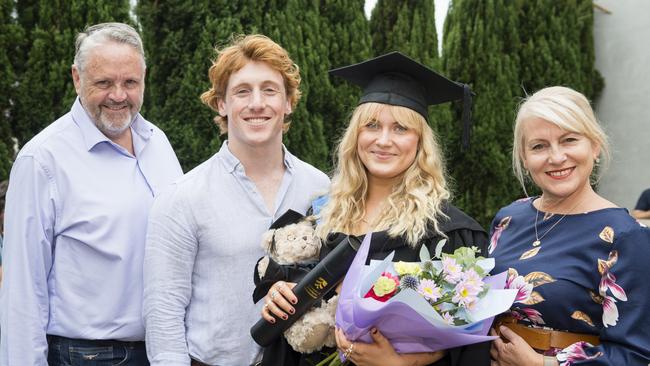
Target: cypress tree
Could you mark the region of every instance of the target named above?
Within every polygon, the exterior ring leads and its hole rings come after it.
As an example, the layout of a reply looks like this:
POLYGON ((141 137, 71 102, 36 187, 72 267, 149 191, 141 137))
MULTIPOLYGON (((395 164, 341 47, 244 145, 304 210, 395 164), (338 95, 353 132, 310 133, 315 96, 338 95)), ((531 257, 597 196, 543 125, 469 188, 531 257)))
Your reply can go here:
POLYGON ((13 99, 15 98, 16 84, 17 80, 14 65, 18 64, 20 59, 16 57, 20 48, 20 41, 23 37, 22 27, 18 24, 16 20, 12 15, 14 11, 14 1, 10 0, 0 0, 0 75, 3 75, 0 79, 0 181, 7 179, 13 158, 13 146, 11 126, 11 115, 16 112, 12 111, 13 99))
POLYGON ((376 56, 393 51, 400 51, 420 62, 433 68, 438 68, 438 39, 435 24, 435 9, 433 1, 408 0, 379 0, 373 10, 370 24, 373 46, 376 56))
POLYGON ((70 70, 73 60, 76 34, 88 25, 103 22, 114 21, 129 22, 129 0, 110 1, 96 0, 50 1, 41 0, 37 1, 17 1, 17 11, 18 19, 25 28, 28 42, 22 53, 26 59, 25 66, 19 74, 14 108, 15 112, 11 114, 11 123, 14 135, 21 145, 46 126, 68 111, 76 96, 70 70))
POLYGON ((578 18, 576 23, 567 25, 571 27, 578 23, 580 30, 580 38, 578 42, 581 51, 581 71, 585 78, 587 84, 583 89, 586 96, 593 101, 597 100, 602 92, 605 84, 604 78, 595 67, 595 57, 594 34, 593 28, 594 22, 593 2, 589 0, 579 0, 577 10, 578 18))
POLYGON ((210 87, 208 70, 214 57, 214 46, 227 43, 233 33, 241 33, 243 28, 237 15, 251 14, 245 9, 238 9, 235 1, 189 1, 163 2, 151 0, 140 0, 136 9, 136 13, 143 29, 142 34, 148 63, 147 86, 144 107, 146 116, 166 132, 185 172, 189 170, 208 158, 219 149, 221 142, 218 129, 212 120, 216 114, 201 102, 198 97, 210 87))
POLYGON ((3 142, 0 142, 0 181, 3 181, 9 178, 9 175, 13 161, 13 153, 8 145, 3 142))
MULTIPOLYGON (((421 63, 435 70, 440 70, 440 63, 438 49, 438 38, 435 26, 435 9, 433 1, 406 0, 379 0, 372 12, 370 23, 373 48, 376 56, 388 53, 392 51, 399 51, 421 63)), ((452 123, 452 118, 448 105, 429 107, 429 121, 432 127, 437 131, 437 126, 452 123)), ((448 145, 442 148, 450 148, 448 145)))
POLYGON ((325 169, 329 166, 328 155, 328 150, 323 129, 323 110, 325 105, 324 98, 319 93, 330 88, 327 72, 329 65, 327 61, 327 45, 323 42, 321 36, 326 30, 323 26, 319 14, 319 0, 288 0, 284 1, 269 1, 268 10, 265 15, 261 31, 286 49, 295 63, 299 65, 302 79, 301 87, 302 97, 297 108, 291 115, 292 126, 284 140, 288 149, 302 159, 321 169, 325 169))
MULTIPOLYGON (((370 25, 373 47, 376 56, 394 51, 399 51, 434 70, 440 71, 440 62, 438 48, 438 38, 435 23, 435 7, 433 1, 406 0, 379 0, 373 10, 370 25)), ((434 131, 438 131, 438 126, 457 122, 453 121, 448 105, 429 107, 429 121, 434 131)), ((455 148, 443 143, 443 149, 455 148)))
MULTIPOLYGON (((379 0, 373 10, 370 25, 372 35, 373 47, 377 55, 397 50, 433 69, 444 74, 439 56, 437 31, 435 25, 435 9, 433 1, 421 1, 405 0, 393 1, 379 0)), ((453 126, 460 126, 460 115, 453 115, 449 104, 436 105, 429 108, 429 123, 439 137, 444 155, 448 157, 459 152, 461 127, 454 128, 453 126), (452 133, 457 134, 453 140, 449 138, 452 133)), ((462 206, 463 202, 455 202, 462 206)))
POLYGON ((532 93, 546 86, 559 85, 570 87, 583 93, 590 98, 595 97, 602 88, 602 79, 594 67, 593 20, 592 0, 569 0, 561 3, 550 1, 523 1, 520 16, 521 20, 520 33, 521 44, 520 59, 525 61, 521 63, 521 75, 522 85, 528 93, 532 93))
MULTIPOLYGON (((520 92, 519 82, 518 33, 518 8, 516 3, 505 0, 458 0, 450 4, 444 35, 443 69, 451 79, 470 84, 475 93, 473 113, 474 128, 471 147, 463 152, 450 149, 448 168, 455 182, 456 199, 455 203, 487 227, 497 210, 517 197, 520 190, 511 172, 512 121, 520 92)), ((459 145, 460 127, 456 123, 440 126, 442 140, 448 145, 459 145)), ((455 109, 456 120, 460 120, 461 109, 459 105, 455 109)))
MULTIPOLYGON (((371 39, 369 31, 369 23, 365 16, 364 9, 364 0, 321 0, 320 9, 320 19, 324 30, 321 37, 326 53, 327 58, 323 57, 322 64, 327 64, 327 68, 334 68, 363 61, 371 57, 371 39)), ((323 115, 324 131, 327 146, 331 154, 348 123, 351 111, 357 104, 360 93, 359 88, 341 79, 329 77, 330 88, 316 90, 317 97, 322 103, 320 111, 323 115)))
POLYGON ((397 0, 393 1, 389 0, 378 0, 371 13, 370 29, 372 41, 372 47, 374 51, 374 55, 380 55, 392 50, 391 46, 388 45, 387 33, 391 31, 395 23, 396 23, 400 8, 407 0, 397 0))

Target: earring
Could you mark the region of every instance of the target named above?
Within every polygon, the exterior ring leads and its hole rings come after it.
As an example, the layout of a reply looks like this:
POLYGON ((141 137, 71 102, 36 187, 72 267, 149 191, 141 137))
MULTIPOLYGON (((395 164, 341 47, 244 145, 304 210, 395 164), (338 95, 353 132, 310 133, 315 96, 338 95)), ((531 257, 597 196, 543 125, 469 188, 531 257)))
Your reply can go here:
POLYGON ((595 160, 595 164, 597 165, 600 164, 600 159, 598 156, 595 160))

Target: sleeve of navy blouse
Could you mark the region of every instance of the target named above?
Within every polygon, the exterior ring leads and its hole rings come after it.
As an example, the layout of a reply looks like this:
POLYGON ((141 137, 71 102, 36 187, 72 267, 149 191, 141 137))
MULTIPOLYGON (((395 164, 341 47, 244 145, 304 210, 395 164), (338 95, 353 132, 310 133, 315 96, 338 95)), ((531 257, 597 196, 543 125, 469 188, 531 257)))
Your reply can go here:
POLYGON ((625 365, 629 366, 650 364, 650 287, 647 282, 650 277, 650 229, 639 226, 620 234, 620 238, 615 238, 609 258, 599 258, 598 269, 602 277, 600 284, 598 301, 602 301, 603 308, 602 329, 599 335, 601 344, 596 347, 580 341, 562 350, 557 356, 561 366, 576 365, 625 365))

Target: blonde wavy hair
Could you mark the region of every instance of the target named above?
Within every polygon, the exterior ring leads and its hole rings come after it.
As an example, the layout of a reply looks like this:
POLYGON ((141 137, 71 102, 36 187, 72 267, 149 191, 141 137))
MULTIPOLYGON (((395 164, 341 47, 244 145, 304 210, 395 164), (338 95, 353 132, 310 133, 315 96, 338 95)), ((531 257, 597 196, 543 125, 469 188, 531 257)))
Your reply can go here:
MULTIPOLYGON (((218 57, 213 61, 208 73, 211 84, 211 88, 200 96, 201 101, 215 111, 219 111, 218 102, 226 98, 226 91, 230 76, 241 69, 250 61, 263 62, 280 73, 284 81, 284 85, 287 97, 294 111, 301 96, 300 85, 301 79, 298 65, 294 63, 285 49, 266 36, 258 34, 250 35, 237 35, 233 37, 231 45, 222 49, 214 48, 218 57)), ((220 130, 221 134, 226 134, 228 130, 228 123, 227 116, 217 115, 214 119, 220 130)), ((287 132, 290 126, 287 114, 283 127, 283 132, 287 132)))
POLYGON ((368 179, 366 170, 357 152, 357 141, 360 130, 367 122, 377 118, 383 108, 388 108, 394 119, 405 127, 415 130, 419 137, 415 161, 402 175, 402 179, 393 189, 375 223, 374 231, 387 230, 390 237, 404 236, 410 246, 414 248, 432 226, 437 233, 444 235, 439 229, 439 220, 446 216, 442 211, 442 204, 451 197, 447 187, 445 167, 440 148, 431 128, 420 114, 408 108, 377 103, 365 103, 358 106, 353 112, 350 123, 336 149, 336 164, 328 202, 321 211, 321 222, 316 232, 323 239, 331 232, 351 233, 355 224, 364 217, 368 187, 368 179))
POLYGON ((527 178, 524 165, 525 143, 525 138, 522 125, 527 121, 536 118, 542 119, 555 125, 564 130, 580 134, 588 138, 594 146, 600 146, 601 163, 597 172, 592 179, 592 183, 596 183, 607 168, 611 159, 610 149, 607 136, 603 129, 600 125, 588 100, 584 95, 570 88, 559 86, 555 86, 542 89, 524 99, 519 108, 515 121, 512 160, 514 173, 526 193, 525 183, 527 178))

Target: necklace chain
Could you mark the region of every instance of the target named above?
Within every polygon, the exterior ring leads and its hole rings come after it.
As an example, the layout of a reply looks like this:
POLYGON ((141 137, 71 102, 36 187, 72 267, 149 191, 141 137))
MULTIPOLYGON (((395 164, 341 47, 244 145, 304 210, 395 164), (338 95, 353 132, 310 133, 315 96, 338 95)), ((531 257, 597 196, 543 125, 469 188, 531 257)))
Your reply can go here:
POLYGON ((538 231, 537 227, 538 223, 539 210, 537 208, 536 210, 535 224, 534 227, 536 240, 531 244, 535 247, 541 245, 541 239, 542 239, 557 225, 562 221, 567 214, 565 214, 559 219, 547 230, 541 236, 538 236, 538 231))
POLYGON ((535 247, 541 246, 541 240, 556 226, 570 213, 574 211, 583 201, 580 201, 566 213, 561 217, 547 230, 540 236, 538 234, 538 227, 537 229, 538 223, 539 210, 535 206, 536 211, 535 224, 534 223, 535 237, 536 240, 531 244, 535 247))

